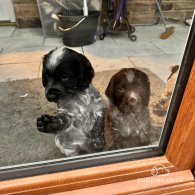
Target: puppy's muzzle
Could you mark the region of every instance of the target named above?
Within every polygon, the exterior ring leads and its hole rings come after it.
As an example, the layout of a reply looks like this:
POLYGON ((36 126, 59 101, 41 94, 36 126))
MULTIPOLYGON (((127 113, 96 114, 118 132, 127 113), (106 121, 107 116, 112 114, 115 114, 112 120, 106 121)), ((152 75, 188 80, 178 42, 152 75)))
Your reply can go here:
POLYGON ((131 96, 127 98, 127 102, 131 105, 133 105, 137 103, 137 99, 135 97, 131 97, 131 96))
POLYGON ((56 88, 51 88, 46 91, 46 96, 48 100, 48 101, 52 102, 56 102, 59 98, 62 93, 61 90, 60 90, 56 88))

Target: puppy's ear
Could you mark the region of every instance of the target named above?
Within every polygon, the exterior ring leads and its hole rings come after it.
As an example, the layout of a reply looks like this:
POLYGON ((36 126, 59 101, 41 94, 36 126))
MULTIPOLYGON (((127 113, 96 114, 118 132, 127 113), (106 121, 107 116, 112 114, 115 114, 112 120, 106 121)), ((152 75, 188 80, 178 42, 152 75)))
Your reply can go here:
POLYGON ((46 76, 46 74, 45 76, 46 72, 46 64, 48 60, 48 54, 47 54, 43 56, 42 61, 42 83, 45 88, 47 82, 46 79, 47 81, 46 76))
POLYGON ((78 87, 82 89, 87 89, 85 88, 89 87, 90 83, 91 83, 94 76, 95 75, 94 70, 90 62, 84 55, 80 54, 79 55, 80 71, 80 76, 78 80, 78 87))
POLYGON ((150 84, 148 76, 146 75, 143 89, 141 91, 142 103, 144 106, 148 106, 149 104, 150 97, 151 93, 150 88, 150 84))
POLYGON ((105 95, 108 97, 111 102, 113 102, 114 97, 113 96, 113 92, 114 88, 113 90, 114 84, 114 77, 112 77, 105 91, 105 95))
POLYGON ((49 56, 51 55, 54 50, 51 50, 49 53, 45 54, 42 58, 42 63, 43 67, 45 67, 49 60, 49 56))

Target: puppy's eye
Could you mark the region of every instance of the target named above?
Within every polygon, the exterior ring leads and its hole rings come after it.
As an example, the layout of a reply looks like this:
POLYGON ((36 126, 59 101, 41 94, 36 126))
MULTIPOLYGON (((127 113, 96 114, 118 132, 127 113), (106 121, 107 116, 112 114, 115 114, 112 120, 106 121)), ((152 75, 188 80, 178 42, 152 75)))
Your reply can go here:
POLYGON ((122 93, 123 92, 126 90, 122 87, 120 87, 119 86, 118 91, 122 93))
POLYGON ((70 79, 71 78, 67 75, 61 75, 61 79, 62 81, 66 81, 70 79))
POLYGON ((47 72, 45 75, 45 78, 49 78, 50 76, 47 72))

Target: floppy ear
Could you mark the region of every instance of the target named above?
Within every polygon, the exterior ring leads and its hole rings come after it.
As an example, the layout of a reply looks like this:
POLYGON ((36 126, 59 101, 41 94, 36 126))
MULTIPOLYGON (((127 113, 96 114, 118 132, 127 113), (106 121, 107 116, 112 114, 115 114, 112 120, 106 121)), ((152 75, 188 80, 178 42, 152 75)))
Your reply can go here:
POLYGON ((114 78, 112 77, 105 91, 105 95, 108 97, 111 102, 113 102, 114 99, 113 94, 114 80, 114 78))
POLYGON ((46 65, 48 58, 48 54, 47 54, 43 56, 42 61, 42 83, 45 88, 47 82, 46 79, 45 75, 46 69, 46 65))
POLYGON ((148 76, 146 74, 146 76, 142 92, 141 91, 142 103, 144 106, 148 106, 149 104, 150 97, 151 93, 150 88, 150 84, 148 76))
POLYGON ((77 84, 79 88, 83 89, 87 89, 85 88, 89 87, 90 83, 91 83, 94 76, 95 75, 94 70, 90 62, 84 55, 80 54, 79 55, 80 71, 80 76, 78 80, 78 84, 77 84))
POLYGON ((45 88, 47 81, 47 80, 45 76, 46 70, 47 69, 46 66, 49 60, 50 55, 51 55, 54 50, 51 50, 49 53, 45 54, 42 58, 42 83, 45 88))

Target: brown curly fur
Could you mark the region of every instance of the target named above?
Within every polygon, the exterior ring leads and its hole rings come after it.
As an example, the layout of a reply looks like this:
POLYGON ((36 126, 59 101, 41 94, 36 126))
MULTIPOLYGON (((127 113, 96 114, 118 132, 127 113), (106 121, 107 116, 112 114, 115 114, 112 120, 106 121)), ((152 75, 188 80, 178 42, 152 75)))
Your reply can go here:
POLYGON ((167 80, 167 83, 162 94, 161 95, 160 100, 155 103, 153 110, 154 114, 155 114, 159 116, 164 116, 166 113, 169 106, 170 101, 171 97, 175 84, 177 77, 178 77, 179 67, 178 65, 171 65, 170 68, 171 72, 167 80))

